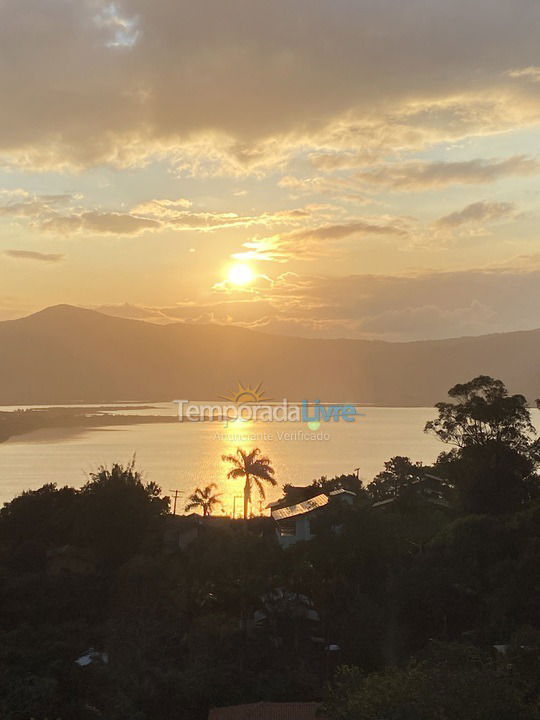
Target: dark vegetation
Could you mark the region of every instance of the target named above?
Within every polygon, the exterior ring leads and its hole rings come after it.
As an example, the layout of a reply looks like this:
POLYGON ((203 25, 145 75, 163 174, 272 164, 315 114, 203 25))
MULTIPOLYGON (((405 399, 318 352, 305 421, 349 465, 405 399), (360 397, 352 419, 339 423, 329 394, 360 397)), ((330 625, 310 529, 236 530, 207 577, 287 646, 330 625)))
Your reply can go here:
POLYGON ((540 718, 540 551, 539 448, 523 396, 509 396, 501 383, 484 376, 450 390, 451 402, 438 405, 438 417, 426 427, 449 446, 431 468, 396 456, 366 489, 354 475, 316 481, 303 492, 285 487, 287 503, 342 487, 358 493, 354 504, 320 517, 315 539, 281 550, 269 519, 231 520, 207 517, 189 544, 172 550, 163 543, 165 528, 173 519, 157 485, 146 483, 132 464, 99 469, 81 490, 46 486, 15 498, 0 511, 0 718, 4 720, 104 718, 108 720, 173 720, 206 718, 209 707, 264 700, 324 700, 326 717, 337 720, 531 720, 540 718), (83 666, 74 662, 93 648, 92 661, 83 666))

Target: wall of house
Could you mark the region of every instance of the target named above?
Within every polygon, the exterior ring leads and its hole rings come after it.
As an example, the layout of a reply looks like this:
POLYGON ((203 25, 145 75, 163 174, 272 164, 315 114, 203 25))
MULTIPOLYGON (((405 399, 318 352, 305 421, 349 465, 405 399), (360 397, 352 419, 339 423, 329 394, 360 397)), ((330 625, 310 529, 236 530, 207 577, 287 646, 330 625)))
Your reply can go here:
POLYGON ((294 534, 282 534, 278 525, 277 533, 279 542, 282 548, 286 548, 291 546, 298 542, 310 540, 313 536, 311 532, 311 514, 307 513, 308 514, 301 515, 295 518, 294 527, 295 529, 294 534))

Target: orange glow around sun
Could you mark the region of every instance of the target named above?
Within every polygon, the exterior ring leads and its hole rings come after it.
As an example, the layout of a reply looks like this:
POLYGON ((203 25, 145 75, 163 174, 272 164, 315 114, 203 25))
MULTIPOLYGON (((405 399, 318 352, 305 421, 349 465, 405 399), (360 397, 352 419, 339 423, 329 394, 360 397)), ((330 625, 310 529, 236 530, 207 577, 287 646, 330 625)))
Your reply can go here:
POLYGON ((247 285, 253 281, 255 276, 251 268, 245 264, 235 264, 228 269, 227 278, 231 284, 239 286, 247 285))

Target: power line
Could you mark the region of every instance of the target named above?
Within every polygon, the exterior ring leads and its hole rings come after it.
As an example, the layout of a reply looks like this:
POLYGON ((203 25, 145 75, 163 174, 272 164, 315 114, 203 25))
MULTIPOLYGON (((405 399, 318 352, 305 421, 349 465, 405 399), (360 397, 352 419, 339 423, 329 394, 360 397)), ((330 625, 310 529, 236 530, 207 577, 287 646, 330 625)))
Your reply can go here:
POLYGON ((169 490, 169 492, 174 493, 173 500, 174 498, 173 506, 173 510, 172 514, 174 515, 176 514, 177 500, 179 496, 185 492, 178 489, 173 489, 175 490, 169 490))

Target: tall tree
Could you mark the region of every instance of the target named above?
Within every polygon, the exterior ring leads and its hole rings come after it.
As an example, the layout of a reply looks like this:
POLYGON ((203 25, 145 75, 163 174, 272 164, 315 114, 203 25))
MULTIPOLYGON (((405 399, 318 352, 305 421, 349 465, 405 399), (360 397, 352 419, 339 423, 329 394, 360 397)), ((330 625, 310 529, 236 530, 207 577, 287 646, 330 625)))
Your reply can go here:
POLYGON ((487 376, 479 376, 466 383, 456 385, 447 393, 455 402, 440 402, 435 406, 439 412, 439 417, 425 425, 425 431, 434 433, 444 442, 460 448, 485 445, 496 443, 520 452, 538 451, 538 441, 535 440, 536 432, 532 422, 526 399, 523 395, 509 395, 503 382, 487 376))
POLYGON ((220 499, 222 493, 216 493, 213 491, 217 489, 216 483, 212 483, 203 488, 197 487, 194 492, 189 498, 189 502, 185 505, 185 511, 188 512, 197 508, 201 508, 204 517, 211 515, 214 508, 218 505, 223 505, 220 499))
POLYGON ((169 498, 160 498, 161 488, 153 482, 145 482, 142 474, 135 469, 135 458, 126 465, 115 463, 110 469, 101 465, 96 472, 91 473, 89 481, 84 485, 79 494, 80 515, 79 520, 79 532, 81 541, 92 548, 100 558, 109 566, 122 562, 127 558, 135 554, 145 540, 152 525, 168 510, 169 498))
POLYGON ((380 501, 399 496, 405 491, 410 488, 413 483, 423 477, 426 469, 420 462, 413 462, 408 457, 396 456, 384 463, 385 469, 377 475, 369 485, 368 490, 374 501, 380 501))
POLYGON ((465 510, 471 512, 490 512, 501 513, 510 512, 537 493, 538 479, 536 472, 540 459, 540 447, 525 398, 521 395, 509 395, 504 383, 487 376, 479 376, 468 382, 456 385, 448 393, 454 402, 441 402, 436 405, 440 416, 426 424, 425 431, 433 433, 445 443, 455 446, 452 450, 439 456, 437 467, 454 482, 458 490, 465 510))
POLYGON ((4 563, 22 568, 33 569, 44 565, 47 550, 55 547, 72 543, 78 524, 77 520, 78 496, 76 489, 67 487, 57 488, 56 484, 47 484, 38 489, 26 491, 0 508, 0 563, 4 563))
POLYGON ((277 482, 274 476, 275 471, 271 465, 268 457, 262 456, 261 452, 259 448, 255 448, 248 453, 238 447, 235 455, 223 455, 222 460, 233 465, 232 469, 228 472, 227 477, 232 479, 245 478, 244 491, 244 519, 247 519, 249 506, 251 502, 252 488, 253 483, 257 486, 261 498, 265 498, 265 491, 263 482, 267 482, 272 486, 276 486, 277 482))

